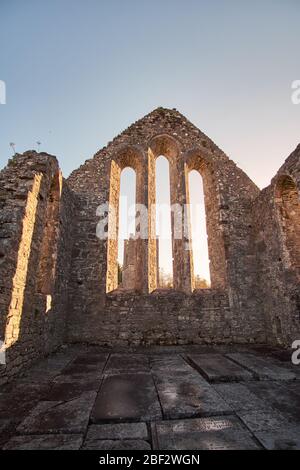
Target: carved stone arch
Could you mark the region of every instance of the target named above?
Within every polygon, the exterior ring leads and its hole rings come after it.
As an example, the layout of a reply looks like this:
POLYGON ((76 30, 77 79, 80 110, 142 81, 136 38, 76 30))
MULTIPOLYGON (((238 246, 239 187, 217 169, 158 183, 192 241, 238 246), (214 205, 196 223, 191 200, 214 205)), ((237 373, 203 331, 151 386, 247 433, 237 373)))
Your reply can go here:
MULTIPOLYGON (((190 202, 189 198, 188 177, 190 171, 195 170, 199 172, 203 181, 204 201, 205 205, 206 221, 206 226, 208 241, 208 247, 211 288, 225 288, 226 284, 226 260, 223 233, 223 229, 220 226, 220 214, 221 208, 219 203, 220 199, 220 189, 214 177, 214 162, 199 149, 195 148, 187 151, 185 155, 185 169, 187 192, 187 197, 188 205, 190 202)), ((191 265, 193 265, 192 253, 191 255, 191 265)), ((193 275, 192 277, 192 285, 194 285, 193 275)))
POLYGON ((200 149, 196 148, 188 149, 185 153, 184 159, 189 171, 194 170, 201 172, 209 171, 212 175, 214 171, 214 165, 210 157, 206 156, 200 149))
MULTIPOLYGON (((147 170, 145 158, 142 149, 136 146, 125 145, 119 148, 114 154, 110 163, 110 173, 109 180, 110 184, 109 195, 109 204, 108 229, 109 237, 107 243, 107 263, 106 286, 106 292, 110 292, 118 288, 118 266, 117 262, 118 250, 119 218, 120 180, 122 170, 127 167, 132 168, 136 174, 136 204, 146 205, 147 198, 146 181, 147 170)), ((141 291, 145 291, 147 287, 147 283, 144 278, 147 276, 147 269, 145 266, 145 246, 146 240, 138 238, 136 242, 136 272, 135 289, 141 291)), ((136 219, 141 218, 139 212, 136 219)))
POLYGON ((283 259, 285 267, 295 269, 299 276, 300 272, 300 192, 296 182, 293 177, 287 174, 283 174, 278 177, 274 186, 274 192, 275 204, 277 211, 277 218, 279 223, 280 231, 284 240, 283 247, 283 259))
POLYGON ((125 167, 129 167, 137 171, 141 170, 143 166, 144 162, 144 154, 142 148, 135 145, 121 145, 115 152, 112 159, 120 168, 122 171, 125 167))
POLYGON ((181 146, 178 140, 168 134, 162 133, 164 134, 158 134, 151 138, 148 144, 148 149, 153 155, 155 159, 161 155, 165 156, 169 161, 170 165, 177 160, 181 152, 181 146))

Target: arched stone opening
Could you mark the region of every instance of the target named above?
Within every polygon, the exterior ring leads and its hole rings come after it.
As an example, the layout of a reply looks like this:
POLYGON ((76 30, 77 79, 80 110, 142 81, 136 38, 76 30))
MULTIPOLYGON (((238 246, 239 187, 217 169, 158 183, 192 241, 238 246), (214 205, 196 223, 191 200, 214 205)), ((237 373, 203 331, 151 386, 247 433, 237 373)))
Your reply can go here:
POLYGON ((159 289, 173 288, 173 261, 172 240, 171 217, 171 203, 170 170, 170 165, 168 159, 162 155, 156 159, 156 221, 157 251, 157 257, 158 285, 159 289))
POLYGON ((146 241, 145 233, 141 234, 141 230, 145 230, 145 223, 142 219, 144 215, 139 205, 145 206, 146 194, 146 172, 144 166, 144 160, 142 151, 136 147, 125 147, 117 152, 110 165, 110 177, 108 226, 107 257, 106 290, 107 293, 117 289, 119 284, 118 267, 118 250, 119 228, 120 183, 121 175, 122 170, 128 167, 132 168, 136 174, 136 218, 135 233, 136 271, 135 276, 134 289, 140 291, 147 291, 147 266, 145 262, 146 241))
POLYGON ((158 287, 157 272, 157 250, 156 227, 156 213, 155 209, 156 199, 155 195, 156 191, 155 164, 157 158, 163 156, 169 161, 170 179, 170 200, 172 209, 171 214, 172 247, 173 259, 173 289, 189 292, 191 291, 191 276, 189 254, 187 247, 187 240, 184 228, 184 210, 186 203, 186 186, 184 170, 184 163, 179 142, 171 136, 167 134, 161 134, 152 138, 148 146, 148 208, 149 231, 148 254, 149 278, 149 293, 158 287))
POLYGON ((136 285, 136 271, 137 267, 136 262, 136 244, 135 233, 136 229, 135 225, 136 205, 136 172, 130 167, 126 167, 121 171, 120 184, 119 221, 118 248, 118 287, 125 289, 134 289, 136 285))
MULTIPOLYGON (((219 190, 217 183, 214 178, 214 170, 211 161, 201 155, 199 151, 196 149, 187 151, 185 161, 185 169, 187 189, 187 204, 190 205, 189 188, 189 173, 194 170, 198 172, 202 178, 204 197, 208 251, 211 288, 226 288, 226 264, 223 234, 223 230, 219 222, 220 221, 219 190)), ((192 288, 194 291, 195 285, 192 249, 190 252, 192 271, 192 288)), ((188 210, 188 219, 187 223, 189 227, 190 234, 190 215, 188 210)))
POLYGON ((190 211, 191 242, 193 257, 193 272, 194 288, 197 289, 210 288, 209 256, 208 253, 207 228, 204 193, 203 186, 203 179, 200 172, 196 170, 190 170, 188 179, 189 187, 190 211))

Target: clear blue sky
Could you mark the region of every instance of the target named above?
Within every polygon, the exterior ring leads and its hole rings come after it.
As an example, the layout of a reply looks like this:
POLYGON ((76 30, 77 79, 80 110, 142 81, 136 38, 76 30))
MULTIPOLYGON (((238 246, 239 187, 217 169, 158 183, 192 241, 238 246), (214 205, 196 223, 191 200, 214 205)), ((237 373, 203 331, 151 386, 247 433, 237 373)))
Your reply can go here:
POLYGON ((9 142, 15 142, 18 153, 33 148, 37 140, 43 142, 40 149, 56 155, 66 176, 132 122, 159 106, 176 108, 207 134, 261 187, 266 186, 284 160, 300 141, 300 106, 291 103, 291 82, 300 78, 300 0, 255 0, 251 1, 231 0, 28 0, 0 0, 0 79, 7 83, 7 105, 0 105, 0 167, 4 166, 11 153, 9 142))

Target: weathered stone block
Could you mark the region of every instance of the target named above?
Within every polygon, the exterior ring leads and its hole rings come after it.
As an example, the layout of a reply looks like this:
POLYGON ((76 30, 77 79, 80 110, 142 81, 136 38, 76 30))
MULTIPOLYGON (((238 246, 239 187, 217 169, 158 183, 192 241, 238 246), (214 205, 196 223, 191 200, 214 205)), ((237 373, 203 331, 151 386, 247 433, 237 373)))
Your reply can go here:
POLYGON ((66 402, 43 401, 38 404, 18 427, 18 432, 21 434, 37 434, 70 433, 84 433, 88 425, 90 413, 96 397, 96 392, 85 392, 78 397, 66 402))
POLYGON ((124 373, 116 375, 110 375, 105 378, 97 397, 91 418, 93 423, 137 421, 147 421, 161 419, 161 411, 153 380, 151 375, 143 373, 124 373))
POLYGON ((224 417, 203 418, 190 420, 172 421, 158 423, 154 425, 157 437, 157 448, 165 450, 254 450, 259 448, 249 432, 242 428, 237 418, 230 416, 224 417))
POLYGON ((201 372, 206 379, 211 382, 233 382, 249 380, 253 379, 253 376, 250 372, 223 356, 218 354, 211 354, 207 355, 203 354, 197 355, 189 355, 189 358, 197 369, 201 372))
POLYGON ((11 439, 3 448, 3 450, 77 450, 81 447, 83 439, 80 435, 63 434, 55 435, 51 435, 40 436, 29 435, 23 436, 16 436, 11 439))

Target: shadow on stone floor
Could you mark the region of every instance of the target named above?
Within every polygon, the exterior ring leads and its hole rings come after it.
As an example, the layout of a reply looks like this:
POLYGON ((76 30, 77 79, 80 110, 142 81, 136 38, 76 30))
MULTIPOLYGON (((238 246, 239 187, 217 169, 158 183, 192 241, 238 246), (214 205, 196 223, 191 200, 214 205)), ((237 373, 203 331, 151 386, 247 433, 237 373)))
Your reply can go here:
POLYGON ((266 346, 213 346, 147 347, 129 350, 100 348, 75 345, 65 348, 38 363, 21 377, 0 389, 0 444, 3 449, 163 449, 167 450, 210 449, 300 449, 300 367, 294 366, 288 360, 286 352, 266 346))

